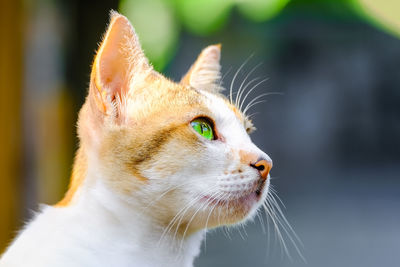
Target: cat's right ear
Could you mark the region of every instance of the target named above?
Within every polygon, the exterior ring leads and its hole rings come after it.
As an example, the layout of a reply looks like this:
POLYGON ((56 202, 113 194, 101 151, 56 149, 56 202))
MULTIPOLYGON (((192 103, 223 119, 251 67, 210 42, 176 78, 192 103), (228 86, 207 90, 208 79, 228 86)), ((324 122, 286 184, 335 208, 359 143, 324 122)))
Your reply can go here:
POLYGON ((132 86, 132 80, 137 79, 137 76, 144 76, 149 73, 152 69, 142 50, 137 36, 132 26, 127 18, 112 10, 109 25, 102 42, 98 50, 92 67, 90 87, 88 96, 91 107, 95 109, 104 115, 116 114, 120 114, 125 98, 132 86))

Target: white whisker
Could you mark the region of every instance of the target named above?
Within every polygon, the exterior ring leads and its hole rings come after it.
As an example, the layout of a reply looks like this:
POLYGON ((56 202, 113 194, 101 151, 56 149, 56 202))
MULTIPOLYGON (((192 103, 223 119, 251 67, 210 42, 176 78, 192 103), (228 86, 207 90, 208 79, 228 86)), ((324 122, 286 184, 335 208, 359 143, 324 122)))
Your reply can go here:
POLYGON ((257 210, 256 215, 260 222, 263 234, 266 234, 266 231, 264 221, 261 214, 260 215, 260 210, 257 210))
POLYGON ((242 101, 239 106, 239 110, 242 110, 242 107, 245 102, 245 101, 252 91, 254 90, 260 85, 265 82, 269 80, 269 78, 266 78, 262 80, 256 84, 250 89, 249 90, 244 97, 242 101))
POLYGON ((273 194, 276 195, 276 191, 271 187, 267 195, 266 200, 263 204, 265 210, 274 224, 275 231, 286 254, 292 261, 292 259, 281 231, 280 230, 280 226, 286 235, 289 239, 298 254, 305 263, 306 261, 299 248, 297 242, 303 246, 302 242, 284 215, 280 207, 273 194))
POLYGON ((253 116, 260 114, 260 112, 256 112, 252 113, 250 115, 246 115, 246 116, 248 119, 252 119, 253 116))
POLYGON ((260 63, 253 67, 253 68, 245 77, 242 82, 238 90, 239 93, 238 94, 235 100, 235 106, 239 106, 238 105, 240 102, 241 97, 243 93, 247 87, 247 84, 244 89, 243 86, 245 82, 246 82, 249 77, 262 63, 260 63), (242 89, 244 90, 241 90, 242 89))
POLYGON ((233 90, 233 87, 238 74, 244 66, 245 66, 252 56, 251 54, 241 65, 236 72, 231 82, 230 89, 230 103, 233 104, 232 94, 233 90))
POLYGON ((261 101, 257 101, 246 107, 245 111, 244 109, 244 115, 245 113, 246 112, 252 107, 256 105, 261 103, 265 103, 267 101, 265 100, 259 100, 261 101))
MULTIPOLYGON (((205 225, 205 229, 207 230, 209 220, 210 216, 214 210, 215 208, 216 207, 217 207, 219 203, 217 201, 210 210, 210 211, 207 217, 205 225)), ((213 197, 219 199, 223 198, 225 194, 224 192, 220 192, 217 196, 213 197)), ((206 250, 206 236, 208 235, 205 235, 204 242, 204 247, 206 250)))
POLYGON ((263 203, 266 212, 267 212, 271 219, 273 223, 275 229, 275 233, 276 233, 282 246, 280 247, 284 249, 286 255, 291 259, 292 259, 289 252, 283 237, 276 219, 276 216, 274 212, 267 201, 263 203))

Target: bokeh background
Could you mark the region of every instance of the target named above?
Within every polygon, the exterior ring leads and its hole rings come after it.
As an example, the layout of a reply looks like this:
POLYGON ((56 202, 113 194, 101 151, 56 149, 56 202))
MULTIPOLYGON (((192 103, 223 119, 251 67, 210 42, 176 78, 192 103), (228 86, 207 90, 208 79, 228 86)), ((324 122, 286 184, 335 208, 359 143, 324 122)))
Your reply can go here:
POLYGON ((271 229, 263 234, 263 225, 258 219, 244 227, 223 231, 211 231, 194 266, 363 266, 400 266, 400 2, 395 0, 133 0, 94 1, 63 0, 1 0, 0 13, 0 239, 0 251, 4 249, 21 225, 30 218, 40 203, 55 204, 66 190, 74 153, 77 147, 75 122, 86 93, 93 56, 107 23, 110 9, 119 10, 131 20, 139 35, 146 54, 158 70, 178 81, 202 49, 209 44, 222 43, 222 62, 225 86, 230 86, 233 76, 245 60, 249 61, 239 72, 234 88, 238 87, 249 72, 260 63, 248 80, 259 77, 270 79, 255 90, 252 98, 262 93, 279 92, 265 98, 266 102, 253 107, 254 121, 258 129, 251 137, 274 160, 273 183, 286 206, 284 212, 302 241, 301 251, 307 263, 297 253, 289 238, 285 237, 292 258, 282 252, 282 247, 271 229))

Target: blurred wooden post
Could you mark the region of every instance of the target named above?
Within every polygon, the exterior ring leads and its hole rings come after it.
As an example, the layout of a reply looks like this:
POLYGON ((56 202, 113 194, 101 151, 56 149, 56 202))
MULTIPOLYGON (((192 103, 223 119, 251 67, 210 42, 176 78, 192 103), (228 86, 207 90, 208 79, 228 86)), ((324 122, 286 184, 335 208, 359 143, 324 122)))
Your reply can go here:
POLYGON ((19 189, 21 178, 21 129, 22 117, 21 106, 23 66, 22 62, 23 58, 23 50, 22 46, 23 36, 23 14, 22 0, 14 0, 12 1, 0 1, 0 127, 0 234, 0 254, 8 244, 16 231, 17 219, 20 215, 19 212, 20 200, 19 189))

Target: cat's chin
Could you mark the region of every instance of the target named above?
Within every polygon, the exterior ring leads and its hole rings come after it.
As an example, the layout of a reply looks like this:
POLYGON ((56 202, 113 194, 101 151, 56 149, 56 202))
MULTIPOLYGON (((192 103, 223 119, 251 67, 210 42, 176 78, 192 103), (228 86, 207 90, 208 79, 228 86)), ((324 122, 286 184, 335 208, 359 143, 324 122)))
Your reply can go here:
POLYGON ((211 206, 220 207, 228 207, 226 208, 233 207, 241 206, 246 207, 252 207, 255 203, 259 201, 260 197, 260 193, 257 193, 256 191, 236 198, 231 198, 223 199, 217 198, 210 196, 203 196, 201 200, 211 206))
POLYGON ((200 202, 207 203, 214 214, 213 218, 216 217, 217 224, 215 226, 225 225, 238 223, 251 217, 264 200, 264 193, 259 191, 253 191, 253 192, 234 198, 221 199, 210 196, 204 196, 200 202))

